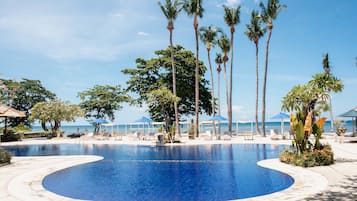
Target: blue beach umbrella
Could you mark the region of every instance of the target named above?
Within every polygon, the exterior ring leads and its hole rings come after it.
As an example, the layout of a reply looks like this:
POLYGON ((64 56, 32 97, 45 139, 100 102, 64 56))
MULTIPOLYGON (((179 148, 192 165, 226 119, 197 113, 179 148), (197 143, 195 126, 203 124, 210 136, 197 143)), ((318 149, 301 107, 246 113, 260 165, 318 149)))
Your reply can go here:
POLYGON ((143 116, 143 117, 140 118, 135 121, 137 123, 146 123, 151 124, 152 122, 152 120, 148 118, 143 116))
POLYGON ((145 124, 147 123, 149 126, 152 122, 152 120, 146 117, 142 116, 142 117, 134 121, 137 123, 142 123, 144 128, 144 136, 145 134, 145 124))
POLYGON ((209 119, 209 121, 218 121, 219 122, 218 129, 218 133, 219 135, 221 130, 220 127, 220 121, 227 121, 227 118, 224 117, 220 115, 218 115, 214 116, 214 117, 209 119))
POLYGON ((286 114, 287 113, 280 112, 280 113, 270 118, 273 119, 285 119, 290 118, 290 115, 286 114))
MULTIPOLYGON (((108 121, 102 118, 96 118, 98 119, 93 119, 89 120, 89 123, 93 124, 95 126, 96 129, 97 127, 99 124, 99 128, 98 133, 101 128, 100 127, 101 124, 105 124, 109 123, 108 121)), ((96 130, 95 128, 95 131, 93 132, 96 132, 96 130)))
POLYGON ((353 122, 353 118, 356 118, 356 126, 357 124, 357 107, 355 108, 350 110, 338 116, 343 117, 351 117, 352 119, 352 131, 354 134, 355 130, 353 122))
POLYGON ((216 115, 215 117, 209 119, 209 121, 227 121, 227 118, 224 117, 220 115, 216 115))
POLYGON ((110 123, 108 121, 102 118, 99 118, 95 119, 89 120, 90 123, 99 124, 103 124, 110 123))
POLYGON ((278 113, 279 114, 273 116, 273 117, 270 118, 273 119, 281 119, 281 132, 283 136, 284 133, 284 119, 286 119, 290 118, 290 115, 289 115, 285 113, 282 112, 278 113))

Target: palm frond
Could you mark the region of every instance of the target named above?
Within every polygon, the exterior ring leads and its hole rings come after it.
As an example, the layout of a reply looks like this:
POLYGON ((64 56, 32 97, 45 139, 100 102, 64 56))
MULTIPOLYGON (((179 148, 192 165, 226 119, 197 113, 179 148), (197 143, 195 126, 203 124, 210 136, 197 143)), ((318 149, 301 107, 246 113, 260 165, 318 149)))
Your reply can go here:
POLYGON ((265 34, 266 30, 266 28, 263 28, 262 25, 262 20, 261 16, 258 11, 253 10, 251 13, 251 19, 250 24, 248 24, 246 25, 247 29, 245 33, 249 39, 250 40, 256 43, 258 42, 261 37, 265 34))
POLYGON ((201 19, 203 16, 204 10, 202 6, 202 0, 184 0, 183 3, 183 8, 188 15, 189 16, 199 16, 201 19))
POLYGON ((225 5, 223 5, 224 11, 224 20, 228 26, 232 27, 240 23, 240 5, 235 8, 231 8, 225 5))

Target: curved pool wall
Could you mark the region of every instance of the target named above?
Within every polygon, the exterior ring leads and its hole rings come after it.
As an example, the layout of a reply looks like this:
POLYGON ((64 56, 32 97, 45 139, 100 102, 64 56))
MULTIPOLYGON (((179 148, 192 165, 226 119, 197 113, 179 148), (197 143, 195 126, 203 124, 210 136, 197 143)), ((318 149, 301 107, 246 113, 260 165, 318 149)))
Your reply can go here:
POLYGON ((59 171, 47 176, 43 182, 45 188, 60 195, 80 199, 102 201, 135 200, 196 200, 227 200, 251 197, 268 194, 285 189, 292 185, 294 181, 292 177, 276 171, 257 166, 257 161, 276 157, 286 147, 275 145, 236 144, 184 146, 158 146, 104 145, 66 144, 59 145, 40 145, 10 146, 5 148, 17 156, 44 155, 59 155, 86 154, 103 156, 104 160, 93 163, 78 166, 59 171))

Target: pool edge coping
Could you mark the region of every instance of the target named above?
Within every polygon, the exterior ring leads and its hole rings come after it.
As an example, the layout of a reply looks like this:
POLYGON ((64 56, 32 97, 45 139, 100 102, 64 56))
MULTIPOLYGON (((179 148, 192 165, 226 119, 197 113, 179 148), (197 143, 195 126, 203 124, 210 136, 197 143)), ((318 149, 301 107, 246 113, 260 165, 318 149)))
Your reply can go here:
POLYGON ((95 162, 104 159, 100 156, 90 155, 73 155, 69 156, 51 156, 17 157, 13 157, 13 161, 10 165, 0 168, 0 179, 0 191, 2 195, 0 200, 20 200, 47 201, 49 200, 54 201, 58 200, 65 201, 77 201, 82 200, 67 197, 54 193, 44 188, 43 184, 43 180, 46 176, 55 172, 75 166, 83 164, 95 162), (9 173, 7 176, 4 172, 9 173), (13 172, 6 172, 11 171, 13 172))
POLYGON ((289 187, 280 191, 264 195, 253 197, 241 199, 235 199, 241 201, 255 201, 262 200, 267 201, 286 200, 293 201, 298 200, 302 200, 310 196, 324 191, 328 186, 328 182, 327 178, 322 175, 307 168, 300 167, 287 164, 283 163, 277 158, 258 161, 257 164, 259 166, 281 172, 290 176, 294 179, 294 183, 289 187))
MULTIPOLYGON (((6 168, 12 168, 12 166, 18 166, 21 170, 26 167, 21 167, 21 162, 26 163, 22 165, 37 166, 46 165, 36 170, 29 172, 24 169, 22 174, 17 174, 7 182, 7 186, 6 197, 1 196, 0 199, 10 196, 16 200, 29 200, 30 196, 34 200, 64 200, 68 201, 72 200, 81 200, 62 196, 45 189, 42 184, 43 180, 46 176, 55 172, 61 170, 78 165, 98 161, 104 158, 100 156, 88 155, 73 155, 69 156, 46 156, 24 157, 14 157, 14 162, 6 168), (39 162, 39 164, 34 164, 34 162, 39 162)), ((241 201, 254 200, 277 200, 281 199, 286 200, 300 200, 311 195, 321 192, 327 188, 328 184, 328 180, 323 176, 306 168, 298 167, 282 163, 276 158, 274 159, 270 159, 259 161, 258 160, 257 165, 287 174, 294 179, 294 183, 289 187, 283 190, 260 196, 242 199, 236 199, 241 201)), ((0 188, 0 192, 4 189, 0 188)), ((0 187, 3 186, 0 182, 0 187)))

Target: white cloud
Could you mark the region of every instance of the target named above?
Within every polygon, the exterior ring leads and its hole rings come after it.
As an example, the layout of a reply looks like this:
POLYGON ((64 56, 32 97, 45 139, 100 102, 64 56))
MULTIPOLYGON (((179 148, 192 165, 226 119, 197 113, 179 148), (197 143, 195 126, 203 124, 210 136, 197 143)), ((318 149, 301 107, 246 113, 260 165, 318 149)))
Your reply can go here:
POLYGON ((136 33, 138 34, 136 35, 143 36, 149 36, 149 33, 140 31, 136 33))
POLYGON ((241 4, 241 0, 227 0, 225 4, 228 6, 236 6, 241 4))

